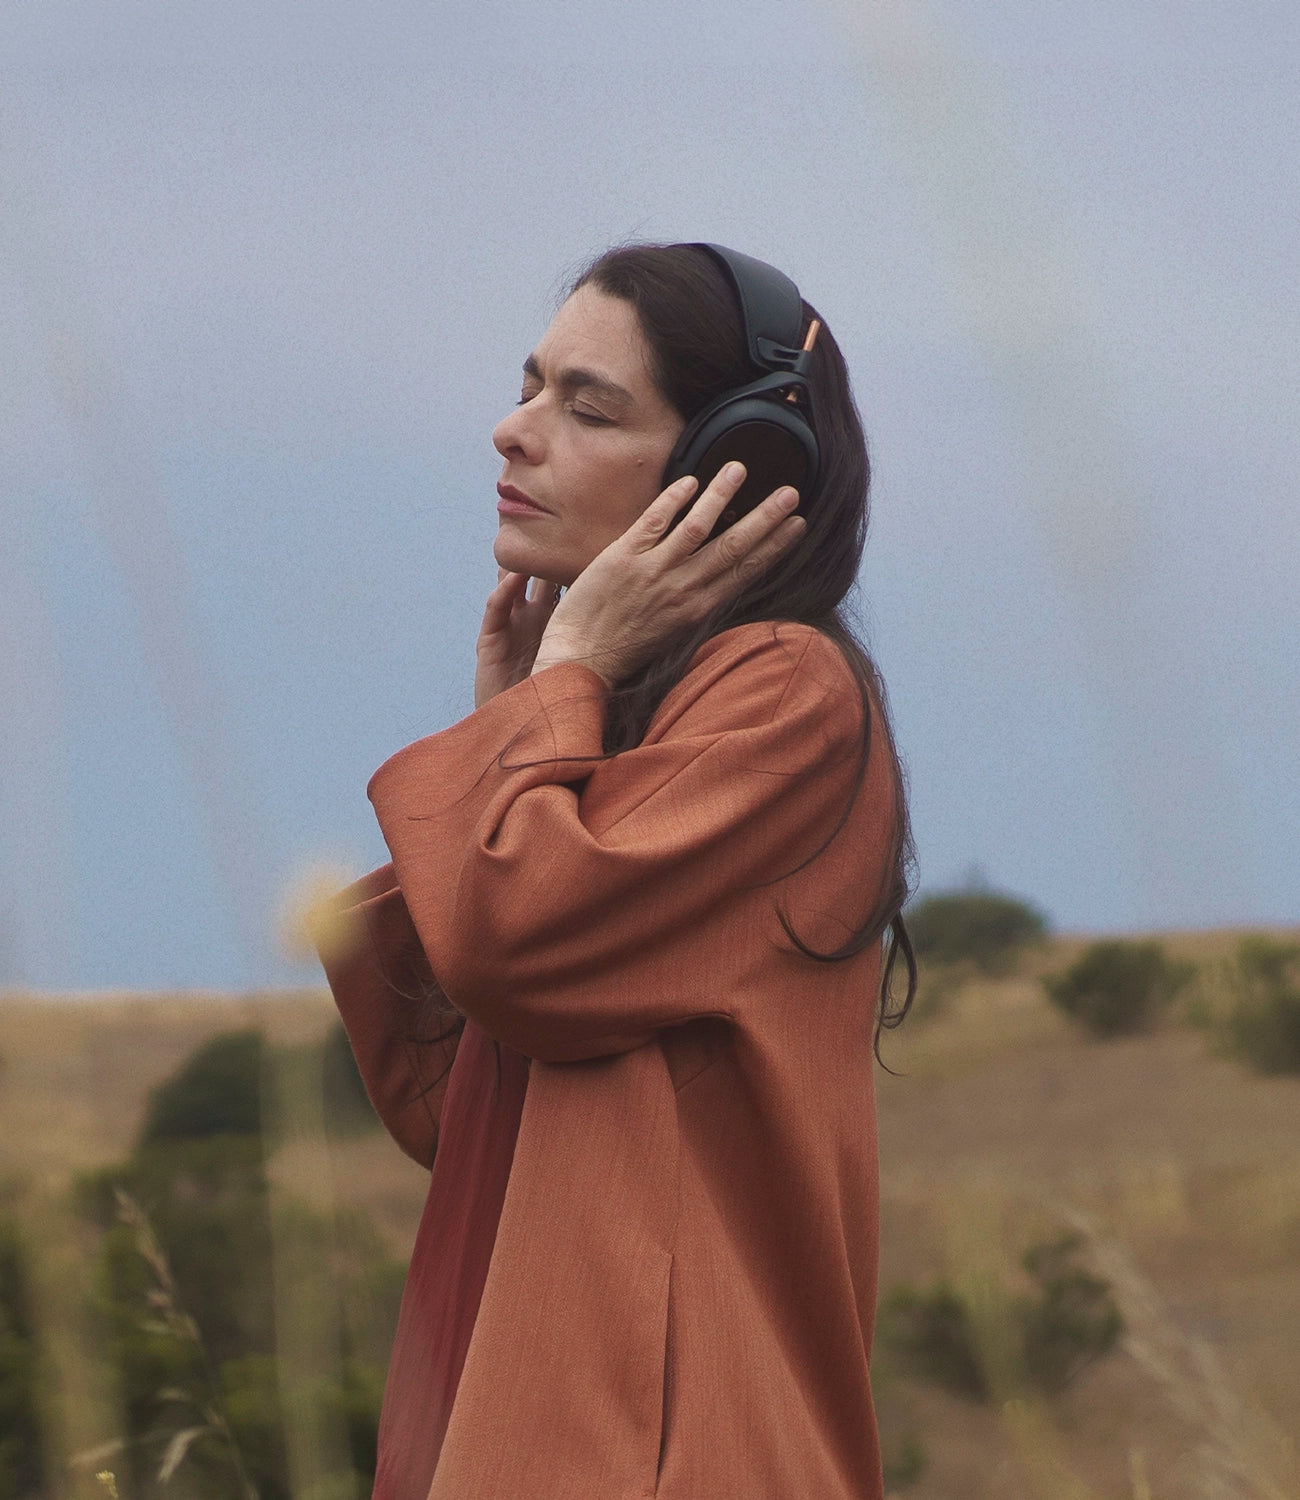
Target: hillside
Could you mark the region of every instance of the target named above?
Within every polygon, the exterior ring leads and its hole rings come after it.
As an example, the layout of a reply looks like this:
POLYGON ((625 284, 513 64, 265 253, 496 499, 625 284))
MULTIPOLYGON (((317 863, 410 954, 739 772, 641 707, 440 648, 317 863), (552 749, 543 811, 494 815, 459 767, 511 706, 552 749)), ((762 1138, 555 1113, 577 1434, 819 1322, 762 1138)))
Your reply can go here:
MULTIPOLYGON (((990 1280, 1014 1289, 1022 1251, 1068 1227, 1084 1232, 1093 1268, 1110 1280, 1129 1328, 1122 1350, 1089 1369, 1063 1398, 1038 1412, 977 1406, 929 1389, 884 1392, 886 1426, 921 1433, 928 1469, 908 1494, 918 1500, 981 1500, 1009 1496, 1300 1497, 1294 1440, 1300 1419, 1300 1077, 1261 1078, 1214 1052, 1203 1033, 1173 1022, 1153 1036, 1089 1042, 1045 1004, 1035 974, 1064 965, 1077 945, 1053 944, 1005 983, 973 982, 946 1001, 938 1015, 907 1026, 888 1042, 886 1059, 902 1076, 879 1079, 882 1180, 882 1288, 944 1275, 976 1292, 990 1280)), ((1170 952, 1212 965, 1232 950, 1233 935, 1193 934, 1167 942, 1170 952)))
MULTIPOLYGON (((1205 1035, 1175 1018, 1154 1035, 1096 1044, 1085 1039, 1046 1005, 1037 976, 1065 964, 1081 944, 1063 938, 1039 949, 1005 980, 968 980, 886 1040, 884 1056, 897 1075, 878 1077, 882 1192, 882 1290, 944 1276, 997 1313, 999 1297, 1015 1295, 1023 1250, 1070 1227, 1083 1234, 1089 1265, 1110 1282, 1128 1325, 1124 1343, 1053 1402, 978 1404, 893 1376, 880 1361, 880 1401, 887 1448, 917 1438, 926 1463, 907 1493, 916 1500, 992 1500, 992 1496, 1117 1497, 1300 1496, 1293 1435, 1300 1419, 1300 1077, 1261 1078, 1215 1052, 1205 1035)), ((43 998, 8 995, 0 1003, 0 1175, 20 1212, 54 1214, 38 1231, 48 1244, 64 1222, 50 1207, 73 1172, 120 1157, 131 1145, 148 1091, 209 1035, 257 1024, 279 1041, 304 1041, 332 1024, 328 996, 308 991, 260 998, 189 995, 43 998)), ((427 1178, 378 1132, 334 1145, 327 1158, 308 1141, 285 1149, 272 1166, 281 1191, 364 1207, 397 1254, 411 1244, 427 1178)), ((1201 934, 1169 938, 1171 951, 1211 966, 1232 949, 1232 934, 1201 934)))

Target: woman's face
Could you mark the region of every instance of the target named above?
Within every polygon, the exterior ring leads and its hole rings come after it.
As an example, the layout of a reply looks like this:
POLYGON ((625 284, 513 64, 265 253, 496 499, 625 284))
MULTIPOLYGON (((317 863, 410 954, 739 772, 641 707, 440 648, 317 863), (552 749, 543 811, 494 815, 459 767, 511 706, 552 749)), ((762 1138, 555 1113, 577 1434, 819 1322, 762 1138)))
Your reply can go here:
POLYGON ((500 524, 493 552, 500 567, 567 586, 610 543, 624 532, 661 491, 660 477, 685 422, 652 383, 649 354, 633 305, 587 285, 568 297, 525 366, 521 402, 495 429, 492 442, 505 460, 498 488, 500 524))

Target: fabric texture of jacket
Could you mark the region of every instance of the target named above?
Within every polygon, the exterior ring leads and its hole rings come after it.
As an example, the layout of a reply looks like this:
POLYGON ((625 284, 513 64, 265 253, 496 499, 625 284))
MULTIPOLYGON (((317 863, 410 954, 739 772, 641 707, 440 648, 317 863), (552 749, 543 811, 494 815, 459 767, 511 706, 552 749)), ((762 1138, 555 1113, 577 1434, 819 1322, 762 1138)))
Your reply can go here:
POLYGON ((428 1166, 436 1146, 441 1090, 426 1085, 450 1063, 455 1043, 413 1046, 414 1016, 401 958, 416 940, 447 997, 492 1037, 532 1059, 510 1174, 484 1291, 428 1500, 850 1500, 870 1500, 883 1490, 868 1370, 877 1280, 878 1210, 872 1035, 880 969, 879 944, 843 962, 822 962, 799 951, 781 921, 815 951, 838 948, 877 903, 896 817, 887 742, 877 731, 860 791, 861 701, 854 678, 832 641, 804 625, 760 623, 731 629, 703 646, 635 749, 601 758, 607 687, 581 664, 558 664, 502 693, 456 725, 402 750, 377 771, 369 789, 393 862, 358 885, 334 914, 322 956, 373 1103, 400 1146, 428 1166))

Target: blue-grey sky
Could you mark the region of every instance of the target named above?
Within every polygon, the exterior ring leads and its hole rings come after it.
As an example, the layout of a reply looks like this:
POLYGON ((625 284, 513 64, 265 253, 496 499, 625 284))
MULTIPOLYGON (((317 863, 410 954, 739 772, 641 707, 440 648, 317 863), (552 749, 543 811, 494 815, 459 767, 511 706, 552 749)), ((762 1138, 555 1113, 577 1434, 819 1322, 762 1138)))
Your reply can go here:
POLYGON ((1290 1, 1098 0, 1088 7, 1043 0, 697 0, 600 8, 429 0, 9 0, 0 29, 0 981, 50 987, 248 985, 306 976, 275 954, 272 913, 301 871, 322 861, 358 872, 384 857, 363 787, 386 755, 470 710, 473 637, 494 570, 494 423, 517 396, 518 372, 572 268, 616 239, 715 239, 776 261, 825 313, 849 359, 875 462, 873 531, 862 604, 909 769, 922 885, 949 885, 971 871, 1039 902, 1062 928, 1094 931, 1300 921, 1299 277, 1300 13, 1290 1))

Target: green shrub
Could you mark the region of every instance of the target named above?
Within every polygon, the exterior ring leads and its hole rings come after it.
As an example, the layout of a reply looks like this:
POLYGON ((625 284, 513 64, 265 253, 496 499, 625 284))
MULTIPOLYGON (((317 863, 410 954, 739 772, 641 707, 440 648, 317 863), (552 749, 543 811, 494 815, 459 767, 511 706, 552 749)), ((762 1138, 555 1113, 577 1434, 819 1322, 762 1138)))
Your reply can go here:
POLYGON ((31 1314, 27 1259, 16 1222, 6 1215, 0 1218, 0 1500, 18 1500, 43 1493, 46 1480, 38 1396, 37 1350, 31 1314))
POLYGON ((1227 978, 1235 1004, 1225 1024, 1229 1049, 1259 1071, 1268 1074, 1300 1072, 1300 944, 1283 943, 1263 935, 1254 935, 1241 940, 1227 978))
POLYGON ((1081 1242, 1076 1235, 1067 1235, 1056 1241, 1032 1247, 1021 1262, 1036 1285, 1037 1297, 1024 1299, 1017 1304, 1026 1376, 1032 1385, 1052 1395, 1064 1390, 1088 1364, 1111 1350, 1123 1330, 1122 1319, 1106 1282, 1073 1263, 1081 1242))
POLYGON ((265 1044, 260 1030, 241 1030, 221 1034, 198 1049, 177 1073, 157 1087, 150 1096, 140 1140, 141 1146, 164 1140, 192 1139, 220 1135, 260 1135, 263 1123, 261 1081, 265 1044))
MULTIPOLYGON (((167 1260, 187 1311, 195 1319, 204 1348, 216 1364, 249 1352, 274 1352, 270 1206, 261 1141, 253 1137, 220 1136, 198 1140, 163 1141, 139 1150, 125 1163, 94 1173, 79 1183, 78 1195, 83 1213, 105 1230, 101 1250, 101 1292, 113 1338, 138 1353, 137 1326, 149 1301, 150 1271, 140 1254, 138 1233, 121 1221, 118 1193, 124 1193, 142 1208, 167 1260)), ((156 1388, 146 1367, 135 1384, 142 1401, 156 1388)), ((162 1353, 172 1359, 170 1344, 162 1353)))
MULTIPOLYGON (((1122 1319, 1107 1283, 1075 1263, 1081 1241, 1074 1235, 1031 1247, 1021 1262, 1035 1289, 1009 1303, 1014 1347, 1014 1380, 1025 1388, 1053 1396, 1064 1390, 1086 1366, 1112 1349, 1122 1332, 1122 1319)), ((974 1400, 988 1400, 995 1384, 976 1337, 975 1322, 968 1300, 945 1281, 927 1289, 898 1286, 881 1302, 880 1339, 904 1372, 974 1400)))
POLYGON ((1051 1002, 1097 1037, 1103 1038, 1148 1031, 1195 972, 1196 966, 1168 959, 1160 942, 1105 941, 1093 943, 1066 972, 1042 980, 1051 1002))
MULTIPOLYGON (((140 1144, 127 1160, 83 1177, 75 1193, 81 1214, 101 1231, 91 1311, 123 1405, 123 1451, 115 1462, 122 1493, 138 1500, 233 1500, 254 1493, 262 1500, 291 1500, 284 1433, 284 1412, 312 1413, 323 1429, 343 1435, 343 1462, 311 1492, 320 1500, 362 1500, 373 1476, 383 1374, 397 1314, 405 1268, 389 1258, 370 1219, 359 1213, 324 1214, 292 1199, 270 1201, 262 1078, 265 1048, 259 1031, 229 1033, 204 1045, 153 1093, 140 1144), (277 1359, 275 1289, 291 1276, 297 1302, 309 1296, 338 1342, 333 1371, 286 1372, 277 1359), (174 1478, 163 1485, 158 1471, 172 1443, 184 1446, 174 1478)), ((329 1042, 278 1052, 276 1082, 330 1088, 329 1042)), ((354 1085, 336 1070, 334 1086, 345 1098, 354 1085)))
POLYGON ((331 1029, 322 1044, 321 1059, 321 1081, 326 1128, 331 1134, 343 1136, 378 1127, 379 1121, 369 1099, 345 1029, 340 1021, 331 1029))
POLYGON ((1029 903, 1008 895, 977 889, 937 893, 919 899, 906 913, 907 924, 917 956, 932 963, 948 964, 968 962, 983 972, 996 973, 1004 970, 1022 947, 1043 937, 1049 928, 1045 916, 1029 903))
MULTIPOLYGON (((219 1369, 220 1396, 217 1404, 247 1470, 257 1485, 259 1500, 290 1500, 284 1432, 282 1373, 273 1357, 255 1355, 225 1362, 219 1369)), ((378 1418, 382 1396, 382 1373, 348 1362, 339 1383, 313 1382, 309 1389, 297 1391, 291 1399, 314 1406, 322 1422, 332 1431, 344 1435, 352 1470, 318 1478, 309 1493, 316 1500, 365 1500, 370 1495, 376 1465, 378 1418)), ((218 1444, 210 1441, 209 1463, 219 1458, 218 1444)))
POLYGON ((970 1313, 964 1298, 946 1282, 940 1282, 928 1290, 905 1285, 894 1288, 882 1303, 880 1317, 882 1339, 905 1373, 971 1399, 984 1400, 989 1394, 987 1379, 977 1349, 970 1313))
MULTIPOLYGON (((271 1208, 260 1139, 227 1135, 207 1139, 160 1142, 136 1152, 129 1161, 86 1178, 78 1189, 82 1211, 104 1229, 97 1266, 94 1314, 123 1400, 125 1449, 117 1463, 124 1493, 151 1499, 181 1488, 188 1500, 224 1500, 245 1494, 237 1482, 241 1467, 261 1500, 290 1500, 283 1423, 283 1375, 277 1364, 271 1208), (156 1484, 160 1458, 178 1432, 200 1425, 203 1430, 187 1448, 171 1490, 156 1484)), ((275 1244, 292 1241, 293 1252, 339 1316, 339 1377, 314 1379, 290 1398, 311 1405, 329 1430, 344 1433, 352 1471, 330 1476, 329 1494, 361 1500, 373 1475, 383 1371, 397 1314, 404 1268, 389 1259, 370 1221, 361 1214, 340 1214, 332 1222, 304 1204, 277 1205, 275 1244)))
POLYGON ((883 1455, 883 1477, 887 1494, 906 1489, 917 1483, 923 1475, 926 1467, 926 1456, 924 1447, 919 1437, 913 1433, 903 1437, 896 1452, 888 1452, 883 1455))
POLYGON ((319 1090, 327 1127, 334 1135, 354 1134, 378 1125, 341 1022, 330 1029, 322 1042, 270 1052, 260 1030, 241 1030, 221 1034, 198 1048, 176 1073, 159 1085, 150 1096, 139 1143, 144 1147, 158 1142, 226 1135, 254 1136, 275 1131, 274 1108, 268 1118, 264 1073, 273 1056, 280 1074, 287 1071, 296 1084, 319 1090))

